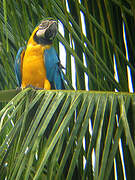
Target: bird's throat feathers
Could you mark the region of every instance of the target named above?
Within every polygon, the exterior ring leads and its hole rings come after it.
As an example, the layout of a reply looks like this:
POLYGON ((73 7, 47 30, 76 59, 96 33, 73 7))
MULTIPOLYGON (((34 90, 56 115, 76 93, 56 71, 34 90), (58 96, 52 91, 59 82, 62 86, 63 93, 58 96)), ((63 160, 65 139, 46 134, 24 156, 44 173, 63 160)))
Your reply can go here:
POLYGON ((39 27, 36 27, 31 36, 30 37, 29 41, 28 42, 27 47, 28 49, 33 47, 34 49, 34 47, 38 49, 38 48, 42 48, 43 52, 45 49, 50 49, 51 47, 51 45, 47 45, 39 44, 34 40, 34 36, 37 31, 38 31, 39 27))

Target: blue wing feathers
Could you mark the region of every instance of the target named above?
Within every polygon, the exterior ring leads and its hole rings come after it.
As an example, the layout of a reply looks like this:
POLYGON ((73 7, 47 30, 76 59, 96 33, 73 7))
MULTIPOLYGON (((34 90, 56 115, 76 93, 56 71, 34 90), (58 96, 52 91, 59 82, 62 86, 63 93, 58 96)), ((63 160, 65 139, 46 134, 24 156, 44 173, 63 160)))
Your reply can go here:
POLYGON ((21 47, 18 51, 17 56, 16 54, 15 65, 15 73, 18 87, 21 87, 22 76, 21 75, 21 54, 24 49, 24 47, 21 47))
MULTIPOLYGON (((51 84, 51 89, 64 89, 64 76, 60 65, 60 61, 59 60, 56 52, 54 48, 52 46, 50 49, 46 49, 44 52, 44 63, 46 68, 46 72, 47 78, 51 84)), ((22 80, 21 69, 21 55, 24 50, 24 47, 21 47, 18 52, 16 56, 15 63, 15 73, 18 87, 21 87, 22 80)))
POLYGON ((54 48, 52 46, 50 49, 46 49, 44 53, 44 61, 46 69, 47 77, 47 78, 50 82, 52 86, 52 88, 57 89, 64 89, 64 85, 63 84, 64 78, 62 74, 62 71, 59 65, 60 63, 59 59, 58 58, 57 54, 54 48))

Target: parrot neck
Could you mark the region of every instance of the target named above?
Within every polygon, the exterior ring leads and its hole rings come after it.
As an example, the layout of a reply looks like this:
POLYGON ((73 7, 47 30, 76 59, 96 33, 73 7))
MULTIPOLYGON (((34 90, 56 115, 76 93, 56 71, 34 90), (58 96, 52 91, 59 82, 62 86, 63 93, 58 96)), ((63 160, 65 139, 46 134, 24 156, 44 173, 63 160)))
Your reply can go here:
POLYGON ((30 37, 30 38, 27 44, 28 45, 32 44, 33 45, 37 45, 37 44, 34 40, 34 38, 33 38, 36 32, 38 31, 39 27, 36 27, 31 36, 30 37))
POLYGON ((32 45, 33 46, 38 46, 36 45, 44 47, 44 49, 50 49, 51 45, 46 45, 36 44, 38 43, 34 40, 34 36, 37 31, 38 31, 39 27, 36 27, 31 36, 30 37, 30 38, 27 44, 27 47, 32 45))

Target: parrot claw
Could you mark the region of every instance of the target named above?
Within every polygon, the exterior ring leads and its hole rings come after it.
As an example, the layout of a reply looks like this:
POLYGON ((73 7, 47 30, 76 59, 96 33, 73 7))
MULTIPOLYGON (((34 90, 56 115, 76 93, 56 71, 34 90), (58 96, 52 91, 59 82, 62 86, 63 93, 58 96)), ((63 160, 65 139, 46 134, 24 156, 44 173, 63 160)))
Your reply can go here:
POLYGON ((32 85, 28 85, 24 88, 33 88, 35 90, 44 90, 44 88, 42 88, 36 87, 32 85))
POLYGON ((17 87, 16 89, 17 91, 21 91, 23 89, 21 87, 17 87))
POLYGON ((44 90, 46 89, 42 88, 35 87, 35 90, 44 90))

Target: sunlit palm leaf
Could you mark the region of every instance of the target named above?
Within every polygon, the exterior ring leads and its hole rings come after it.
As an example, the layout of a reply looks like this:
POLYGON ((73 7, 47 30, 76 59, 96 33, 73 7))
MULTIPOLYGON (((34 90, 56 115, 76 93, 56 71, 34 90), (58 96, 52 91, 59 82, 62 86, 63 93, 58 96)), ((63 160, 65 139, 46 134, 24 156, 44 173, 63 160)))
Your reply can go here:
POLYGON ((14 179, 27 178, 38 179, 41 175, 46 174, 47 177, 59 179, 61 177, 66 177, 70 180, 72 176, 80 178, 82 176, 85 178, 89 176, 92 171, 94 171, 94 178, 103 179, 109 177, 112 172, 112 167, 117 154, 119 154, 118 144, 121 137, 123 142, 128 148, 128 154, 124 154, 124 156, 128 156, 132 158, 133 165, 135 165, 134 157, 135 155, 135 148, 133 144, 133 135, 130 131, 130 126, 128 122, 131 117, 127 115, 134 102, 135 98, 133 94, 98 93, 79 91, 81 92, 69 91, 62 92, 60 91, 32 91, 29 89, 21 92, 5 107, 8 111, 2 110, 0 114, 3 120, 1 126, 0 136, 5 130, 6 132, 5 136, 1 137, 0 156, 1 154, 1 173, 8 170, 8 174, 7 175, 9 179, 14 179), (82 172, 79 171, 79 161, 80 156, 86 159, 86 163, 83 167, 82 172), (96 165, 94 169, 92 167, 92 151, 94 147, 96 154, 96 165), (93 134, 89 131, 90 120, 93 125, 93 134), (83 143, 84 138, 88 146, 84 148, 83 143), (53 124, 52 128, 49 124, 53 124), (70 127, 72 123, 72 130, 70 127), (12 125, 8 125, 12 122, 12 125), (89 134, 89 139, 87 134, 89 134))

